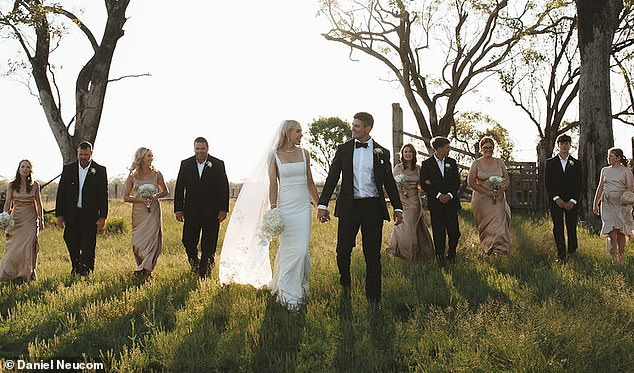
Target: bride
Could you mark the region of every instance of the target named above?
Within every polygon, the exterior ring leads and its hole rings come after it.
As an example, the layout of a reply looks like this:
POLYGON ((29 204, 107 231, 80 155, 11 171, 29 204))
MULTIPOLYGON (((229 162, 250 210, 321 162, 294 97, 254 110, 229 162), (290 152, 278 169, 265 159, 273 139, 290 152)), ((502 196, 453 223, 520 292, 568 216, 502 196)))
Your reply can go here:
POLYGON ((244 183, 239 195, 227 228, 221 253, 219 271, 221 285, 234 283, 251 285, 257 288, 268 287, 279 302, 291 310, 296 310, 300 304, 304 303, 308 294, 308 286, 310 263, 308 251, 311 221, 311 199, 316 204, 318 200, 318 193, 311 174, 309 153, 299 146, 302 138, 302 130, 300 124, 293 120, 285 120, 281 124, 260 163, 255 169, 251 178, 244 183), (269 256, 269 240, 261 232, 262 218, 265 211, 276 207, 280 210, 284 224, 284 229, 279 238, 279 245, 272 275, 269 256))

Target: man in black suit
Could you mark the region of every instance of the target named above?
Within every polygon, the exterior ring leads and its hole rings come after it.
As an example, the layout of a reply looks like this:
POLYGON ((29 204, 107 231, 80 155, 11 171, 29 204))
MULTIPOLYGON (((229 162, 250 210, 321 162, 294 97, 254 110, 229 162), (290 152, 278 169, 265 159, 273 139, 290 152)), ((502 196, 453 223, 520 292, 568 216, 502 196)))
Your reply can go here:
POLYGON ((456 161, 448 156, 450 149, 450 143, 447 138, 438 136, 431 139, 431 145, 434 150, 433 156, 422 162, 420 177, 421 186, 426 193, 428 206, 430 213, 435 251, 438 263, 441 267, 445 265, 445 250, 448 236, 448 247, 446 259, 454 262, 456 255, 456 250, 460 234, 458 219, 458 212, 461 208, 458 194, 461 183, 456 161))
POLYGON ((352 124, 352 140, 338 146, 319 200, 318 219, 322 222, 329 221, 328 203, 341 175, 341 188, 336 203, 334 215, 339 218, 337 240, 337 262, 344 295, 349 296, 351 280, 350 269, 351 255, 359 228, 361 228, 363 253, 366 261, 366 296, 371 305, 378 305, 381 295, 381 258, 380 251, 382 239, 382 230, 383 220, 390 220, 383 188, 387 191, 394 211, 395 224, 400 224, 403 219, 402 207, 395 181, 392 174, 389 151, 374 141, 369 134, 373 127, 374 119, 369 113, 362 112, 355 114, 352 124))
POLYGON ((108 197, 106 168, 96 163, 92 158, 92 144, 86 140, 79 144, 77 152, 78 161, 64 166, 57 191, 55 212, 57 220, 57 225, 60 229, 64 229, 64 239, 68 249, 72 265, 72 274, 86 275, 94 270, 96 238, 97 230, 102 231, 104 227, 108 212, 108 197))
POLYGON ((558 256, 557 263, 565 264, 567 253, 572 254, 576 251, 578 244, 576 231, 578 218, 578 209, 577 204, 581 189, 581 168, 578 160, 570 155, 571 137, 563 133, 557 139, 559 154, 547 160, 545 174, 546 189, 550 200, 550 211, 553 224, 553 232, 557 248, 558 256), (568 240, 568 249, 566 254, 566 245, 564 237, 564 216, 568 240))
POLYGON ((207 273, 211 273, 214 263, 214 257, 217 245, 219 228, 221 222, 225 220, 229 207, 229 186, 223 161, 208 154, 209 147, 206 138, 199 137, 194 140, 194 149, 195 155, 182 161, 176 182, 174 198, 174 210, 176 219, 184 223, 182 239, 192 271, 198 271, 200 277, 204 277, 207 273), (201 258, 198 258, 198 244, 200 238, 201 244, 201 258))

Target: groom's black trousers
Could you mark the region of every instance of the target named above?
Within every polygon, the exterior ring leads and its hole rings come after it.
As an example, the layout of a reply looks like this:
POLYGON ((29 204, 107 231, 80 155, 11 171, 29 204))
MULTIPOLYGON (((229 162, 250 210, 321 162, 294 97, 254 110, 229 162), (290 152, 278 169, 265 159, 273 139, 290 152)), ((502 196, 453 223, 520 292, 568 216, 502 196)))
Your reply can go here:
POLYGON ((559 259, 566 259, 566 245, 564 237, 564 215, 565 217, 565 225, 567 233, 568 243, 568 253, 571 254, 575 252, 578 245, 577 234, 578 210, 577 205, 570 210, 566 210, 558 207, 555 203, 551 201, 550 206, 550 212, 553 223, 553 233, 557 248, 559 259))
POLYGON ((368 300, 372 302, 379 302, 381 295, 381 256, 380 251, 382 239, 382 232, 383 220, 381 211, 381 201, 377 198, 368 198, 364 199, 355 199, 351 214, 343 218, 340 215, 338 225, 337 262, 340 275, 340 285, 349 286, 351 282, 350 267, 352 250, 355 245, 356 237, 360 227, 362 235, 362 247, 366 265, 366 280, 365 289, 368 300))
POLYGON ((85 274, 94 270, 96 239, 97 229, 96 222, 94 218, 94 214, 89 213, 81 208, 76 208, 76 212, 70 220, 65 222, 65 227, 63 237, 68 249, 72 265, 72 273, 85 274))
POLYGON ((214 257, 216 250, 220 225, 217 219, 217 214, 211 214, 208 212, 193 212, 185 216, 183 230, 182 241, 186 251, 189 261, 194 260, 198 258, 198 244, 200 240, 201 252, 201 267, 205 265, 209 260, 214 261, 214 257), (201 236, 202 229, 202 238, 201 236))
POLYGON ((461 234, 460 233, 458 219, 458 213, 455 209, 444 207, 438 208, 430 208, 430 216, 434 245, 437 259, 441 264, 445 258, 445 252, 447 244, 447 236, 448 238, 448 243, 447 258, 451 260, 455 258, 457 245, 461 234))

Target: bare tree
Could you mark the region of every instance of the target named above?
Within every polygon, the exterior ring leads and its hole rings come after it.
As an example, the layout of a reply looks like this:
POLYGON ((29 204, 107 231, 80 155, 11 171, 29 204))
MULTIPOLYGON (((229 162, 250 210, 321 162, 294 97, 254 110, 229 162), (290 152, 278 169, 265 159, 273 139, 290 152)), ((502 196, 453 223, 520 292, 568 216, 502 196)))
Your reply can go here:
POLYGON ((614 143, 612 123, 610 81, 610 56, 612 52, 613 38, 619 23, 619 16, 623 8, 623 0, 575 0, 577 8, 579 48, 581 60, 581 65, 579 86, 580 128, 580 160, 584 166, 582 170, 582 213, 585 217, 586 224, 598 230, 600 222, 592 213, 594 193, 597 187, 600 170, 605 164, 605 158, 608 150, 614 143))
POLYGON ((454 119, 460 99, 494 73, 497 66, 511 57, 515 46, 524 36, 545 32, 553 25, 541 26, 550 8, 537 9, 532 2, 524 1, 522 7, 515 2, 510 10, 507 0, 441 0, 419 1, 391 0, 322 0, 321 14, 329 20, 332 28, 323 36, 328 40, 344 44, 354 51, 360 51, 375 58, 388 66, 402 87, 408 103, 415 117, 422 136, 427 139, 437 135, 447 136, 455 123, 454 119), (439 35, 444 35, 435 45, 443 45, 444 60, 438 68, 432 59, 436 53, 429 40, 439 35))
POLYGON ((623 9, 619 18, 619 27, 616 29, 613 41, 611 54, 612 60, 612 76, 618 76, 622 80, 615 82, 612 80, 620 89, 612 89, 616 94, 616 98, 621 102, 617 105, 612 104, 617 108, 612 115, 613 119, 617 120, 629 125, 634 125, 634 77, 632 76, 634 69, 633 61, 634 55, 634 4, 632 0, 626 0, 623 9))
POLYGON ((0 8, 0 29, 8 30, 12 36, 19 44, 30 66, 31 74, 37 88, 36 94, 39 100, 62 155, 65 165, 76 159, 76 149, 79 142, 86 140, 94 143, 99 127, 112 59, 118 40, 124 35, 123 26, 126 20, 125 13, 130 0, 104 0, 107 13, 107 18, 101 41, 98 41, 94 34, 80 18, 57 3, 47 4, 45 0, 15 0, 11 8, 5 9, 0 8), (93 53, 78 74, 75 89, 75 114, 72 119, 66 121, 62 117, 62 101, 54 69, 50 62, 51 54, 60 42, 60 29, 54 21, 61 22, 60 18, 67 21, 79 29, 91 46, 93 53))

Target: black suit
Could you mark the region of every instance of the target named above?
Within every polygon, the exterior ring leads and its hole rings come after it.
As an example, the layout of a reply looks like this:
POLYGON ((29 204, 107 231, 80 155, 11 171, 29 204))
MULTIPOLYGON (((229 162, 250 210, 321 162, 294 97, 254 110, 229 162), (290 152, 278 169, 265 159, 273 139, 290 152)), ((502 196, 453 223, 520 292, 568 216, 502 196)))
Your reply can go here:
POLYGON ((354 192, 354 179, 353 157, 355 150, 354 139, 339 146, 333 160, 319 201, 320 205, 327 206, 341 175, 341 188, 336 203, 334 215, 339 217, 337 243, 337 262, 340 274, 340 284, 347 288, 351 284, 350 268, 350 260, 352 249, 355 245, 356 237, 360 227, 362 234, 362 244, 366 265, 366 296, 370 302, 379 302, 381 294, 381 260, 380 250, 382 239, 382 230, 383 220, 390 220, 389 214, 385 200, 384 187, 394 209, 402 209, 397 187, 392 174, 389 151, 373 141, 373 149, 365 149, 373 152, 372 156, 373 162, 372 172, 378 195, 373 198, 355 199, 354 192))
POLYGON ((578 203, 570 210, 566 210, 561 208, 556 205, 553 199, 557 196, 565 202, 567 202, 573 199, 578 202, 580 197, 581 185, 581 168, 579 162, 570 155, 568 159, 565 171, 563 170, 559 155, 547 160, 546 165, 545 177, 546 187, 549 199, 551 217, 553 221, 553 232, 557 248, 559 259, 566 259, 566 246, 564 238, 564 215, 568 239, 568 253, 574 253, 578 246, 576 230, 578 217, 578 203))
POLYGON ((445 260, 445 249, 447 235, 449 240, 448 244, 447 259, 454 260, 456 253, 456 249, 460 235, 458 220, 458 212, 461 208, 458 194, 461 183, 458 169, 456 161, 449 157, 445 157, 445 165, 444 178, 441 172, 435 157, 433 156, 421 163, 420 183, 427 196, 427 202, 430 213, 434 243, 438 264, 443 265, 445 260), (438 198, 439 193, 444 194, 450 193, 454 197, 443 205, 438 198))
POLYGON ((184 212, 184 224, 182 238, 190 263, 198 263, 198 243, 202 229, 200 269, 204 275, 209 261, 213 264, 218 238, 219 227, 218 212, 229 210, 229 186, 223 161, 209 155, 200 177, 197 162, 194 156, 182 161, 176 182, 174 198, 174 212, 184 212))
POLYGON ((81 208, 77 207, 80 189, 78 161, 64 166, 57 191, 55 213, 57 217, 63 217, 65 224, 64 237, 71 260, 73 273, 86 274, 94 270, 96 238, 97 229, 96 222, 98 218, 107 218, 108 210, 108 197, 106 168, 98 164, 93 159, 89 166, 81 192, 82 198, 81 208))

